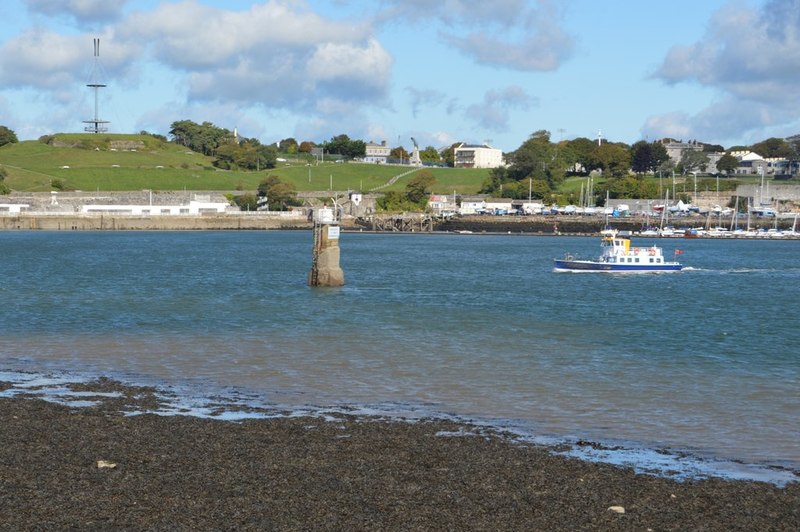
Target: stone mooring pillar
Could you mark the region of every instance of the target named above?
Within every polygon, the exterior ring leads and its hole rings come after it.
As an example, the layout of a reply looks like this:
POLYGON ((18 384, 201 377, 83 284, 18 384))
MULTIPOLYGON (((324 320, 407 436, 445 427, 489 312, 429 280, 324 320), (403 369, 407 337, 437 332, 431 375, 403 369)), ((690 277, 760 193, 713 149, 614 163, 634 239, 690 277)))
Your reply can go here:
POLYGON ((312 267, 308 277, 308 286, 335 287, 344 286, 344 275, 340 265, 340 257, 339 242, 340 228, 333 209, 326 207, 314 211, 313 242, 312 267))

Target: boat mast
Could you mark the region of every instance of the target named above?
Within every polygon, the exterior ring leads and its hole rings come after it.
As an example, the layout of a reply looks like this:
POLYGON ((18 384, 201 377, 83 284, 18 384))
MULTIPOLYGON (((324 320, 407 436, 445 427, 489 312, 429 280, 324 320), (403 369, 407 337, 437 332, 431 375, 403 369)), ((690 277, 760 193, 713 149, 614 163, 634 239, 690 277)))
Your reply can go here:
POLYGON ((738 208, 739 196, 737 195, 735 199, 735 203, 734 212, 732 216, 731 221, 730 230, 732 231, 739 228, 736 225, 736 224, 738 220, 738 208))

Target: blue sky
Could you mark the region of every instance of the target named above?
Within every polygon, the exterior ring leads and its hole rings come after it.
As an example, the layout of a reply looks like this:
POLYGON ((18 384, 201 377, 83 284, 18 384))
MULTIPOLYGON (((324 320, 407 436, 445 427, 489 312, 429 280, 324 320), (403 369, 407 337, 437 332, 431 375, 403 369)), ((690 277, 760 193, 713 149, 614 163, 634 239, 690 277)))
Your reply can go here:
POLYGON ((410 148, 412 136, 423 146, 443 147, 457 141, 490 143, 506 152, 515 149, 536 130, 549 130, 553 140, 598 136, 628 143, 671 136, 731 146, 800 133, 800 0, 672 0, 668 3, 634 0, 438 0, 374 0, 367 2, 343 0, 3 0, 3 19, 0 25, 0 121, 24 140, 51 133, 80 131, 94 113, 93 93, 85 85, 92 81, 109 85, 100 91, 99 114, 116 134, 145 130, 166 135, 173 120, 209 121, 266 143, 289 137, 320 142, 338 134, 410 148), (93 38, 100 38, 100 60, 93 59, 93 38))

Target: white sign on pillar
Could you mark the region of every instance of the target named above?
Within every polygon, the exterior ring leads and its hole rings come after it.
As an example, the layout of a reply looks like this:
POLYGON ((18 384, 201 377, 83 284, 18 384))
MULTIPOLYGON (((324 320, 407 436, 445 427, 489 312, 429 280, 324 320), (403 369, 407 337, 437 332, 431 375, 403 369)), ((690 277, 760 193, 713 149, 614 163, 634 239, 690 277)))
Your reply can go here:
POLYGON ((340 231, 340 227, 338 226, 328 226, 328 235, 327 235, 329 240, 338 240, 339 238, 340 231))

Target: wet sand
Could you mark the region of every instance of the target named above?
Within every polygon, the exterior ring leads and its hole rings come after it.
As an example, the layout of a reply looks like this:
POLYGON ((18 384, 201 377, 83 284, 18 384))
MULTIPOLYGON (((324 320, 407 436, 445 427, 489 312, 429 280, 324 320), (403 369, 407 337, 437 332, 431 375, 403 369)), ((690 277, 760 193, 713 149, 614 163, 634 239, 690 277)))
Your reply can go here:
POLYGON ((159 407, 153 389, 127 387, 105 379, 70 388, 98 392, 118 391, 121 395, 91 407, 73 408, 24 397, 0 400, 0 530, 410 530, 800 530, 800 483, 780 488, 765 483, 710 480, 683 482, 637 474, 627 469, 554 456, 546 448, 522 445, 472 426, 440 421, 410 423, 381 421, 344 415, 326 421, 319 418, 276 418, 234 422, 183 416, 125 415, 159 407))

